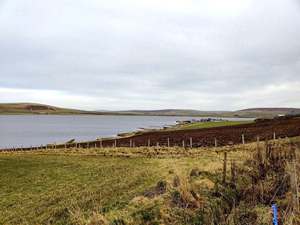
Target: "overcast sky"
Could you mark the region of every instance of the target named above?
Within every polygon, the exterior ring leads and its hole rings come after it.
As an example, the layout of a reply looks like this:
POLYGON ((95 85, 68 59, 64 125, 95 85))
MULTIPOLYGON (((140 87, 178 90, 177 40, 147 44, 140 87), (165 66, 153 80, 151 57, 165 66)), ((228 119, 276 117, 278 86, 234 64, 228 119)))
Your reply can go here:
POLYGON ((37 102, 60 106, 87 109, 105 109, 109 110, 130 109, 186 108, 204 110, 229 110, 253 107, 300 107, 300 0, 140 0, 0 0, 0 102, 37 102))

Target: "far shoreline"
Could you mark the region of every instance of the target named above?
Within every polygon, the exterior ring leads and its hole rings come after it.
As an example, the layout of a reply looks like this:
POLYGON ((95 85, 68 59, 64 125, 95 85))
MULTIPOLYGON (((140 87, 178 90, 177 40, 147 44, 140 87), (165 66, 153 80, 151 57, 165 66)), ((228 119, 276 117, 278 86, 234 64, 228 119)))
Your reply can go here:
POLYGON ((255 119, 258 117, 246 116, 237 116, 217 115, 205 115, 207 114, 201 115, 166 115, 162 114, 152 115, 132 114, 113 114, 115 113, 110 114, 92 113, 0 113, 0 116, 15 116, 13 115, 26 116, 28 115, 33 116, 124 116, 143 117, 191 117, 195 118, 199 117, 208 118, 226 118, 231 119, 229 118, 244 119, 255 119))

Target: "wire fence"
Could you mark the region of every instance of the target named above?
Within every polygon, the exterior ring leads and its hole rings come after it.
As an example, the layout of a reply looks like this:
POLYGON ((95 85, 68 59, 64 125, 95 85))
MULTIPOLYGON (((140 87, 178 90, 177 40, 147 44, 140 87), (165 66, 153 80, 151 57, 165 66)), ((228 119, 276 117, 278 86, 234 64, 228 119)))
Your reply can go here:
POLYGON ((94 141, 84 142, 75 142, 59 144, 50 144, 38 146, 22 147, 16 147, 10 148, 0 149, 0 151, 32 151, 39 150, 62 149, 69 149, 80 148, 84 149, 97 148, 113 148, 124 147, 128 148, 143 147, 165 147, 169 148, 174 147, 188 148, 211 147, 229 146, 233 145, 244 144, 255 142, 258 142, 266 140, 276 140, 289 137, 299 136, 300 133, 296 132, 269 132, 266 131, 263 135, 256 135, 252 133, 229 134, 220 136, 207 135, 206 137, 199 137, 194 135, 170 136, 162 135, 162 137, 153 137, 153 134, 146 135, 140 136, 136 136, 123 138, 107 139, 98 139, 94 141))

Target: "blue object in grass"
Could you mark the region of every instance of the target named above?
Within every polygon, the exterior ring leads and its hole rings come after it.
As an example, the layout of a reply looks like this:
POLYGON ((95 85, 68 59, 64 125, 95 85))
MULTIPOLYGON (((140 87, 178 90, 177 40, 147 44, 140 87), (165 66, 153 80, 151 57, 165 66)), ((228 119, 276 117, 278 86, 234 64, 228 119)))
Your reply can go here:
POLYGON ((272 205, 273 217, 273 225, 278 225, 278 212, 276 204, 274 204, 272 205))

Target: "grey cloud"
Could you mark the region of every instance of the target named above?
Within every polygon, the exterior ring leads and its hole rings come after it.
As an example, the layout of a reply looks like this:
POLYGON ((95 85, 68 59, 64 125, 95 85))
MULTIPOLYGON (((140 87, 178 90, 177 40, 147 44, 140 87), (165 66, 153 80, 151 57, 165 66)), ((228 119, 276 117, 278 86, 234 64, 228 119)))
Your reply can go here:
MULTIPOLYGON (((267 0, 263 1, 253 0, 244 1, 230 0, 227 7, 220 1, 191 1, 184 3, 180 1, 137 1, 133 0, 121 1, 42 1, 13 1, 0 2, 0 88, 43 90, 56 90, 73 95, 89 96, 94 100, 94 108, 166 108, 170 107, 204 109, 232 109, 236 108, 262 106, 269 101, 275 106, 289 106, 300 107, 299 103, 293 96, 300 97, 297 89, 287 90, 278 95, 276 88, 267 93, 268 101, 254 95, 268 89, 271 85, 292 84, 300 81, 300 10, 297 0, 267 0), (112 100, 107 103, 100 101, 104 97, 112 100)), ((79 101, 74 107, 78 107, 82 105, 79 101)), ((17 94, 14 101, 18 101, 17 94)))

